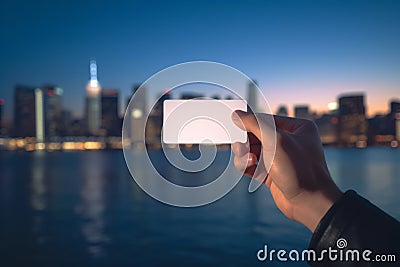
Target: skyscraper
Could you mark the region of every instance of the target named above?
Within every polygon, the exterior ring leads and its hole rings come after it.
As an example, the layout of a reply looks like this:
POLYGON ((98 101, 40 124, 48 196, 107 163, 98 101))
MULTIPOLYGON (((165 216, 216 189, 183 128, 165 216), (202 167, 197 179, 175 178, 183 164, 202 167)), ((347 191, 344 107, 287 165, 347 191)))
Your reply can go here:
POLYGON ((101 91, 101 87, 97 79, 97 65, 95 59, 90 62, 90 79, 87 85, 86 90, 86 118, 87 130, 89 134, 94 135, 98 135, 101 125, 101 96, 100 98, 101 91))
POLYGON ((365 113, 364 99, 364 95, 350 95, 346 96, 339 97, 339 111, 338 138, 339 144, 344 145, 363 147, 366 145, 367 137, 367 123, 365 113))
POLYGON ((394 101, 394 100, 390 102, 390 111, 389 116, 391 128, 393 127, 394 128, 392 132, 394 135, 397 141, 400 141, 400 101, 394 101))
POLYGON ((400 102, 398 99, 397 101, 393 100, 390 103, 390 114, 393 115, 399 113, 400 113, 400 102))
POLYGON ((324 145, 332 145, 337 143, 337 130, 338 118, 336 114, 328 113, 324 113, 326 114, 323 114, 315 120, 315 124, 317 125, 321 141, 324 145))
POLYGON ((2 99, 0 99, 0 136, 4 135, 3 134, 4 121, 3 120, 3 110, 4 100, 2 99))
POLYGON ((311 118, 309 110, 309 106, 307 105, 298 105, 294 107, 294 113, 296 118, 306 119, 310 119, 311 118))
POLYGON ((16 86, 14 97, 14 136, 19 137, 31 137, 35 136, 39 143, 44 142, 46 138, 61 136, 63 131, 62 114, 62 89, 55 86, 45 86, 42 88, 36 88, 24 86, 16 86))
POLYGON ((257 83, 254 79, 253 82, 249 82, 248 84, 247 93, 247 97, 248 111, 251 112, 255 112, 253 113, 259 112, 258 107, 258 92, 257 83))
POLYGON ((400 141, 400 113, 397 113, 395 119, 395 137, 397 141, 400 141))
POLYGON ((121 126, 120 119, 118 113, 118 105, 119 93, 117 89, 105 89, 101 91, 101 127, 105 135, 110 136, 121 136, 121 126))
POLYGON ((55 137, 61 137, 64 133, 64 127, 62 113, 62 98, 63 92, 62 88, 57 86, 47 85, 42 88, 43 101, 44 121, 45 125, 44 127, 45 131, 45 135, 47 139, 51 139, 55 137))
POLYGON ((35 116, 35 88, 27 86, 16 85, 14 92, 14 137, 33 137, 36 135, 35 131, 36 127, 35 126, 36 121, 35 116))
POLYGON ((146 124, 146 120, 145 116, 147 112, 147 95, 146 88, 142 88, 139 91, 140 85, 134 85, 132 89, 132 93, 131 100, 134 96, 134 103, 132 103, 127 110, 126 118, 130 118, 124 122, 129 124, 127 129, 129 129, 127 135, 132 143, 138 144, 144 142, 145 138, 144 131, 146 124))
MULTIPOLYGON (((146 126, 146 132, 145 136, 146 140, 146 145, 154 148, 158 148, 161 144, 161 135, 163 120, 163 105, 165 100, 171 99, 171 90, 166 90, 160 97, 155 104, 150 113, 146 126)), ((197 95, 187 94, 185 99, 190 99, 198 97, 197 95)))
POLYGON ((277 111, 277 115, 282 116, 288 116, 288 114, 287 107, 283 105, 282 105, 280 106, 279 106, 277 111))
POLYGON ((43 93, 42 89, 36 87, 35 92, 35 132, 36 142, 39 143, 43 143, 45 140, 45 123, 44 100, 43 93))

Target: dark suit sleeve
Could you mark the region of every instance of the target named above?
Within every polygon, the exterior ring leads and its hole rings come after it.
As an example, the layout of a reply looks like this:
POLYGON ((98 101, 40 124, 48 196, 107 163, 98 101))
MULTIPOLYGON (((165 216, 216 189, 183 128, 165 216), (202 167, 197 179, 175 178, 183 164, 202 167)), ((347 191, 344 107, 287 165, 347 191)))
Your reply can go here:
POLYGON ((327 250, 320 259, 308 261, 311 266, 400 266, 400 223, 395 219, 384 212, 367 200, 360 196, 354 190, 348 190, 331 208, 319 223, 312 237, 310 244, 309 249, 317 252, 316 255, 320 256, 323 250, 327 250), (331 255, 337 255, 336 261, 329 257, 329 248, 337 251, 331 255), (353 260, 357 258, 357 254, 354 250, 358 250, 359 260, 353 260), (385 262, 381 261, 386 258, 385 262))

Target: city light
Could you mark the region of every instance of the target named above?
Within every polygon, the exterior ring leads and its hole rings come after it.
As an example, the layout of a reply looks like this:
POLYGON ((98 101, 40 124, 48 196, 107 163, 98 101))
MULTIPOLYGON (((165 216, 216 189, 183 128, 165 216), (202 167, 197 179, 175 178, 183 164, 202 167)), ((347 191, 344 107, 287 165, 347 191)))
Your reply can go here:
POLYGON ((132 113, 133 118, 138 119, 136 118, 141 118, 143 114, 144 113, 140 110, 138 109, 134 109, 133 108, 132 113))
POLYGON ((44 119, 43 100, 43 94, 41 89, 37 88, 36 90, 35 88, 35 104, 36 124, 36 139, 38 143, 43 143, 44 141, 44 119))
MULTIPOLYGON (((97 79, 97 61, 91 60, 89 66, 89 80, 86 87, 85 113, 83 118, 77 120, 72 118, 70 114, 62 105, 63 89, 59 86, 46 85, 42 87, 15 86, 14 131, 4 138, 0 144, 0 149, 33 151, 38 150, 61 151, 112 149, 122 149, 121 131, 123 118, 119 114, 119 89, 102 89, 97 79)), ((385 115, 380 115, 370 118, 366 116, 365 94, 348 94, 339 96, 337 101, 328 102, 327 113, 317 114, 308 104, 294 105, 294 116, 298 118, 313 120, 318 127, 322 143, 328 145, 363 148, 372 145, 378 145, 392 147, 398 147, 400 136, 400 101, 391 100, 389 113, 385 115)), ((143 140, 145 134, 146 146, 150 149, 160 149, 164 100, 174 99, 174 91, 170 89, 165 90, 150 112, 148 119, 143 117, 147 112, 147 88, 142 88, 138 91, 141 85, 134 85, 132 95, 138 100, 130 112, 126 122, 130 130, 129 144, 138 147, 138 140, 143 140)), ((257 105, 256 82, 247 85, 247 100, 257 105)), ((175 99, 191 99, 205 96, 197 92, 184 92, 179 96, 175 96, 175 99)), ((280 105, 276 113, 286 117, 289 111, 285 105, 280 105)))
POLYGON ((337 102, 331 102, 329 103, 328 104, 328 110, 333 111, 338 109, 338 105, 337 102))

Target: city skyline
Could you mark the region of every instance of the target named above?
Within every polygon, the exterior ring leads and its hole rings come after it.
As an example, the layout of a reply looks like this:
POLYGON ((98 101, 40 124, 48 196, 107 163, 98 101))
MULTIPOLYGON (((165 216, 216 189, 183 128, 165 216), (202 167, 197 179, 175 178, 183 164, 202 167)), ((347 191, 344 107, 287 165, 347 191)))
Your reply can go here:
MULTIPOLYGON (((285 103, 275 103, 274 105, 270 104, 273 114, 279 114, 281 108, 286 108, 287 111, 286 116, 296 117, 296 109, 299 108, 306 107, 310 113, 314 113, 318 115, 331 112, 331 111, 336 109, 339 104, 339 98, 350 95, 364 95, 367 101, 368 95, 363 91, 352 91, 350 92, 342 92, 335 96, 330 102, 326 103, 325 108, 321 109, 317 109, 312 103, 306 102, 295 102, 291 104, 285 103)), ((40 86, 33 86, 29 84, 25 84, 17 83, 13 88, 13 95, 11 100, 5 101, 5 99, 0 97, 1 105, 7 109, 11 109, 10 114, 4 114, 4 109, 2 114, 5 121, 10 123, 15 119, 13 113, 15 113, 15 89, 21 87, 25 88, 40 89, 50 87, 57 88, 64 91, 63 87, 46 83, 40 86)), ((126 99, 128 99, 132 96, 132 92, 141 84, 133 82, 128 95, 120 95, 121 89, 117 87, 100 87, 98 93, 100 98, 102 92, 114 91, 118 96, 118 115, 122 117, 124 116, 127 105, 126 99)), ((192 94, 196 94, 202 97, 208 97, 212 98, 219 97, 225 98, 231 94, 217 94, 211 91, 212 89, 208 88, 208 91, 196 91, 195 84, 188 90, 178 90, 179 94, 185 93, 192 94)), ((384 115, 390 112, 390 106, 391 102, 399 102, 400 98, 393 96, 386 99, 386 106, 384 110, 379 110, 377 113, 367 112, 371 109, 366 101, 366 117, 371 118, 378 115, 384 115)), ((86 93, 81 98, 82 104, 82 112, 73 114, 72 119, 85 119, 87 104, 84 100, 87 98, 87 89, 83 88, 82 91, 86 93)), ((157 98, 168 90, 173 94, 176 88, 165 88, 165 92, 153 92, 150 104, 154 104, 157 98)), ((64 111, 70 112, 74 112, 73 107, 63 104, 64 111)), ((253 102, 254 100, 253 92, 251 98, 253 102)), ((90 86, 90 78, 87 86, 90 86)))
MULTIPOLYGON (((84 99, 83 110, 82 114, 73 114, 73 107, 64 105, 60 96, 59 105, 63 112, 68 112, 71 119, 85 120, 90 133, 96 135, 100 129, 100 117, 94 118, 100 115, 101 101, 103 97, 103 93, 110 94, 117 96, 116 101, 117 116, 123 118, 129 101, 125 103, 125 99, 130 99, 132 95, 141 84, 134 82, 129 95, 120 97, 120 89, 111 87, 103 88, 97 78, 97 64, 95 59, 91 59, 88 64, 89 70, 88 81, 86 85, 84 99), (93 108, 89 108, 92 101, 94 105, 93 108), (93 122, 96 126, 92 126, 93 122)), ((154 97, 146 100, 146 105, 152 106, 160 95, 168 91, 172 94, 176 93, 181 94, 198 95, 199 97, 222 98, 226 98, 235 97, 228 91, 224 89, 222 94, 220 89, 217 94, 214 85, 203 83, 194 83, 183 86, 186 89, 182 90, 182 85, 175 88, 166 88, 161 92, 155 92, 150 88, 146 88, 146 91, 152 91, 154 97)), ((311 103, 301 102, 293 103, 291 107, 284 103, 274 105, 272 109, 273 114, 282 115, 280 111, 282 108, 286 109, 286 116, 306 118, 304 115, 297 115, 298 109, 305 109, 306 113, 318 115, 322 115, 330 112, 338 108, 340 98, 350 95, 363 95, 367 100, 365 92, 353 92, 341 93, 332 101, 327 104, 325 109, 317 110, 311 103)), ((61 96, 63 95, 63 90, 60 86, 47 84, 40 86, 36 86, 17 84, 14 88, 13 108, 14 110, 12 118, 2 115, 3 122, 6 122, 9 127, 11 122, 15 120, 15 115, 18 108, 14 108, 16 104, 16 96, 18 88, 30 88, 36 91, 40 89, 46 91, 50 88, 61 90, 61 96)), ((259 97, 257 89, 254 85, 259 86, 257 81, 253 80, 254 84, 249 83, 246 88, 239 88, 239 90, 247 90, 247 101, 252 102, 254 106, 259 105, 259 97)), ((368 113, 368 104, 365 105, 365 113, 367 118, 371 118, 375 116, 384 115, 390 112, 390 106, 392 102, 400 102, 399 98, 393 97, 387 99, 387 112, 368 113)), ((4 99, 0 98, 3 112, 5 102, 4 99)), ((262 112, 263 108, 259 107, 257 112, 262 112)))
MULTIPOLYGON (((25 86, 16 86, 14 93, 14 124, 5 126, 0 120, 0 134, 3 148, 13 150, 17 149, 34 150, 68 150, 121 149, 123 144, 140 149, 144 148, 143 143, 150 149, 161 149, 161 137, 164 101, 168 99, 200 99, 207 96, 204 93, 211 88, 208 84, 188 84, 192 91, 181 90, 185 85, 175 88, 179 90, 168 89, 159 94, 154 105, 148 102, 147 95, 149 87, 147 83, 143 88, 138 85, 133 87, 131 97, 136 105, 129 105, 130 99, 127 99, 127 108, 124 116, 120 116, 118 106, 119 98, 119 89, 102 89, 97 78, 97 63, 91 59, 89 66, 89 79, 86 90, 85 115, 78 119, 72 119, 70 110, 62 106, 63 89, 56 86, 45 86, 40 88, 25 86), (123 120, 127 131, 126 139, 122 142, 122 130, 123 120), (204 90, 195 91, 199 87, 204 90)), ((390 112, 369 118, 366 113, 365 94, 342 94, 337 96, 338 100, 330 106, 329 112, 318 114, 307 105, 303 104, 294 106, 294 117, 314 121, 319 130, 321 141, 324 145, 364 148, 370 145, 390 146, 394 148, 399 146, 400 136, 400 101, 390 101, 390 112)), ((254 113, 263 109, 258 104, 256 81, 247 81, 246 88, 247 102, 254 113)), ((210 89, 212 99, 241 99, 232 93, 224 96, 210 89)), ((287 107, 282 104, 276 112, 280 115, 288 115, 287 107)), ((2 111, 3 105, 0 105, 0 119, 2 111)), ((227 90, 217 86, 220 89, 227 90)))
MULTIPOLYGON (((305 101, 294 101, 287 103, 283 102, 271 102, 263 89, 263 86, 257 83, 258 86, 271 107, 271 108, 274 113, 278 113, 279 108, 283 106, 288 107, 288 116, 295 116, 295 112, 296 106, 309 106, 310 111, 322 114, 329 111, 331 103, 337 103, 338 97, 343 96, 357 94, 364 94, 366 97, 366 113, 367 117, 371 117, 388 113, 390 110, 390 101, 399 101, 400 97, 400 94, 397 95, 387 96, 386 101, 382 103, 383 106, 378 108, 370 105, 368 105, 368 90, 345 90, 340 92, 331 99, 327 99, 327 102, 321 103, 311 102, 315 95, 310 95, 310 102, 305 101)), ((12 88, 11 100, 0 95, 0 98, 5 109, 2 114, 4 119, 9 122, 13 120, 13 102, 14 87, 23 86, 35 88, 41 88, 51 86, 65 89, 64 87, 59 85, 57 82, 53 83, 45 82, 38 86, 33 86, 32 83, 21 83, 17 82, 12 88)), ((67 110, 72 112, 73 118, 78 119, 85 117, 85 108, 86 104, 84 100, 87 94, 88 79, 86 79, 86 85, 80 89, 79 95, 83 98, 74 97, 74 101, 66 104, 63 102, 67 110), (80 103, 79 107, 76 103, 80 103)), ((132 89, 133 88, 141 83, 133 81, 127 91, 117 86, 105 86, 106 91, 111 88, 126 94, 121 94, 118 104, 119 115, 123 116, 126 106, 125 99, 131 97, 132 89)), ((150 100, 154 102, 161 92, 151 92, 150 100)), ((195 92, 198 93, 203 93, 204 95, 213 96, 215 93, 206 91, 204 92, 195 92)), ((71 98, 71 95, 64 94, 65 98, 71 98)), ((92 59, 91 61, 96 61, 92 59)))
POLYGON ((207 60, 220 62, 235 67, 250 77, 256 79, 274 111, 281 105, 310 104, 313 110, 322 111, 342 93, 365 92, 368 115, 388 112, 388 101, 399 96, 400 80, 400 16, 400 1, 253 1, 249 2, 207 1, 187 3, 177 1, 167 2, 126 2, 110 3, 86 1, 78 4, 70 1, 40 1, 23 3, 7 2, 0 12, 0 28, 3 40, 0 44, 0 52, 2 57, 0 78, 1 98, 5 99, 4 115, 10 120, 13 89, 16 84, 36 85, 55 84, 64 89, 64 105, 71 108, 75 116, 84 114, 84 98, 87 79, 87 60, 95 57, 99 65, 99 79, 105 88, 119 88, 123 98, 129 95, 133 83, 142 82, 158 71, 175 64, 195 60, 207 60), (173 14, 163 10, 174 10, 173 14))

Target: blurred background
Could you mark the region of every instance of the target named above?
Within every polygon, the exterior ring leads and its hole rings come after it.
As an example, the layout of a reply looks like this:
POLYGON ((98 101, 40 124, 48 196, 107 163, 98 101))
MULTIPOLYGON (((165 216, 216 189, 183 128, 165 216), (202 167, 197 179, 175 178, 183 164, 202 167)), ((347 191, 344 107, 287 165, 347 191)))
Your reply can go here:
MULTIPOLYGON (((162 104, 165 99, 188 99, 200 97, 231 99, 236 97, 226 91, 204 86, 189 86, 177 89, 165 88, 161 92, 148 87, 141 97, 143 105, 125 114, 130 99, 142 83, 159 71, 172 65, 195 60, 216 61, 238 69, 255 81, 274 113, 313 120, 318 126, 331 175, 342 190, 354 189, 396 218, 400 219, 398 187, 399 183, 400 99, 400 1, 379 1, 2 1, 0 12, 0 266, 70 266, 74 264, 85 266, 175 266, 188 265, 199 266, 225 264, 236 266, 260 265, 255 254, 266 244, 275 249, 306 249, 312 235, 306 228, 285 218, 275 206, 267 189, 262 188, 251 194, 247 193, 248 178, 244 177, 228 195, 214 203, 203 207, 188 209, 167 206, 149 197, 134 183, 126 166, 122 152, 121 129, 124 116, 131 129, 133 145, 137 130, 146 127, 146 152, 162 172, 179 180, 192 178, 167 163, 161 150, 162 104), (151 110, 148 120, 143 119, 144 110, 151 110)), ((197 174, 195 183, 207 181, 223 168, 231 154, 230 146, 220 146, 216 163, 197 174)), ((263 111, 260 93, 253 83, 237 85, 249 103, 263 111)), ((199 156, 198 146, 177 146, 192 160, 199 156)), ((271 262, 271 266, 292 265, 305 267, 304 263, 271 262)))

